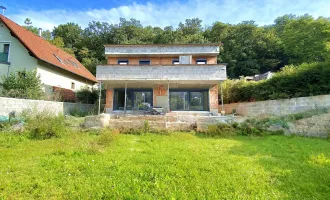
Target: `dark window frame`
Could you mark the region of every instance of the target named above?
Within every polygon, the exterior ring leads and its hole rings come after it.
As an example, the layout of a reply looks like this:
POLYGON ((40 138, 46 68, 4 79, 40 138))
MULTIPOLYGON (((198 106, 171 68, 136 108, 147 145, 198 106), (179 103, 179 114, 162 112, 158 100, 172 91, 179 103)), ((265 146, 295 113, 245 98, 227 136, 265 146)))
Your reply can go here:
MULTIPOLYGON (((205 101, 207 104, 205 108, 204 106, 202 110, 193 110, 196 111, 208 111, 210 110, 209 105, 209 90, 207 89, 198 89, 186 88, 178 89, 170 89, 169 92, 169 96, 171 102, 171 98, 171 97, 173 94, 173 92, 187 92, 188 107, 187 111, 193 111, 190 109, 191 103, 191 93, 194 92, 200 92, 207 93, 207 95, 206 100, 203 96, 202 102, 203 106, 205 101)), ((170 108, 171 110, 176 111, 181 111, 179 110, 178 110, 170 108)), ((170 107, 171 105, 171 103, 170 102, 170 107)))
POLYGON ((151 60, 149 59, 142 59, 140 60, 139 61, 139 65, 150 65, 151 64, 151 60))
POLYGON ((180 64, 180 59, 179 58, 175 58, 173 59, 172 60, 172 64, 175 65, 180 64))
POLYGON ((200 63, 197 62, 205 62, 203 64, 207 64, 207 59, 203 58, 200 58, 196 59, 196 64, 202 64, 200 63))
POLYGON ((117 59, 117 64, 122 65, 128 65, 129 63, 129 59, 117 59), (127 63, 125 64, 120 64, 122 63, 127 63))
POLYGON ((5 59, 1 61, 0 62, 1 63, 7 63, 7 64, 9 63, 9 59, 10 51, 11 43, 3 43, 3 48, 1 53, 0 51, 1 55, 2 53, 4 57, 5 55, 5 59))

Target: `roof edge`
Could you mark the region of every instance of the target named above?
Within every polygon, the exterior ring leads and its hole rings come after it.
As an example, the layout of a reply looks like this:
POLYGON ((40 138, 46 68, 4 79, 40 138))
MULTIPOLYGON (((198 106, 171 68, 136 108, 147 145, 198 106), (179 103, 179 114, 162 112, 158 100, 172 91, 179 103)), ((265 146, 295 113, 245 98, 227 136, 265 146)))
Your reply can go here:
POLYGON ((222 46, 222 43, 202 43, 200 44, 196 43, 192 43, 190 44, 106 44, 102 46, 107 47, 121 47, 134 46, 138 47, 145 46, 222 46))

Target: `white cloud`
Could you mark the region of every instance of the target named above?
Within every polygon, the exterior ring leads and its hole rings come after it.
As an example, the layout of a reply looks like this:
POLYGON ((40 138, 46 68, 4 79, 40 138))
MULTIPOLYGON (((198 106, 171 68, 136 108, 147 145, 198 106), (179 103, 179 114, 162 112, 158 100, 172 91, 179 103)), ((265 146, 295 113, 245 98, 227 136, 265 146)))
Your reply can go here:
POLYGON ((203 20, 204 25, 210 25, 216 21, 220 21, 228 23, 237 23, 248 20, 254 20, 260 25, 271 24, 275 18, 282 15, 291 13, 301 15, 308 13, 316 17, 321 16, 330 17, 330 1, 328 0, 262 0, 253 1, 245 0, 189 0, 185 2, 174 1, 170 2, 165 2, 160 5, 153 3, 147 3, 143 4, 133 3, 129 5, 125 5, 109 9, 72 10, 22 10, 14 14, 8 15, 11 19, 20 24, 23 24, 25 18, 29 17, 32 21, 34 26, 40 27, 44 29, 53 29, 53 27, 63 23, 72 22, 77 23, 81 26, 86 27, 90 21, 104 21, 110 23, 118 23, 120 16, 128 19, 133 18, 140 20, 143 25, 150 25, 163 27, 168 25, 177 26, 179 22, 183 21, 188 18, 193 18, 197 17, 203 20))

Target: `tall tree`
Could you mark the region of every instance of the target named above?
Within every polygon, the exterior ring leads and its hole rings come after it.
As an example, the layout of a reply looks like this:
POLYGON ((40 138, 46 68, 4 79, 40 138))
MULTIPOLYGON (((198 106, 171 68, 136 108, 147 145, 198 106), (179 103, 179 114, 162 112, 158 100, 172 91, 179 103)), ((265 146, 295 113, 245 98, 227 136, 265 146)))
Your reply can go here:
POLYGON ((78 47, 80 40, 81 42, 82 35, 82 31, 81 27, 77 24, 73 23, 66 23, 68 24, 64 24, 57 26, 59 27, 55 27, 53 31, 53 35, 56 39, 56 37, 60 37, 63 39, 65 46, 65 47, 70 48, 78 47))
POLYGON ((321 17, 315 20, 312 16, 308 15, 304 15, 295 20, 291 20, 285 25, 282 36, 282 40, 284 45, 284 49, 286 54, 289 58, 289 63, 298 64, 305 62, 309 62, 324 61, 329 58, 330 50, 330 20, 326 18, 321 17))

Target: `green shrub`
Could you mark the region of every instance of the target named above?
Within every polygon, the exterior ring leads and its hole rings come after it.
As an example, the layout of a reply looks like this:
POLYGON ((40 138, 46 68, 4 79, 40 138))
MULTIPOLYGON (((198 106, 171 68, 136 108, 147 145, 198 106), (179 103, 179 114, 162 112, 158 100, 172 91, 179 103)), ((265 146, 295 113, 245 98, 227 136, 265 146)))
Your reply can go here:
POLYGON ((116 130, 103 129, 105 130, 102 130, 100 135, 97 141, 99 145, 106 146, 107 146, 112 142, 114 141, 115 137, 119 134, 119 130, 115 129, 116 130))
POLYGON ((205 135, 215 137, 228 137, 236 135, 236 130, 231 125, 223 123, 219 123, 215 125, 212 125, 208 126, 207 130, 202 133, 205 135))
POLYGON ((34 139, 47 139, 55 137, 60 137, 67 133, 69 131, 70 131, 66 126, 65 118, 62 114, 57 116, 53 114, 43 111, 45 112, 41 112, 31 113, 29 114, 23 113, 24 118, 26 122, 25 127, 25 132, 28 136, 29 138, 34 139))
POLYGON ((146 133, 143 129, 144 128, 123 128, 119 129, 119 132, 122 134, 127 134, 138 135, 142 135, 146 133))
POLYGON ((97 101, 98 97, 98 90, 93 88, 91 89, 87 87, 85 87, 76 92, 76 97, 78 102, 89 104, 93 104, 97 101))
POLYGON ((244 123, 239 124, 239 126, 237 126, 236 130, 238 135, 248 136, 251 135, 258 136, 262 136, 264 134, 265 130, 261 129, 262 128, 256 126, 251 123, 247 122, 242 122, 244 123))
POLYGON ((69 113, 71 116, 80 117, 84 117, 88 115, 89 113, 80 109, 76 107, 75 107, 71 109, 70 109, 69 113))
POLYGON ((330 94, 330 63, 322 62, 316 63, 306 63, 296 66, 292 65, 283 67, 279 72, 275 73, 271 79, 256 82, 243 80, 228 80, 223 82, 223 89, 224 103, 256 101, 291 98, 307 96, 330 94))
POLYGON ((328 108, 324 108, 316 106, 315 105, 315 109, 302 112, 296 113, 281 117, 281 119, 288 121, 294 121, 311 117, 315 115, 318 115, 328 113, 328 108))
POLYGON ((17 98, 34 99, 43 99, 45 95, 42 89, 42 84, 40 79, 40 75, 38 75, 36 70, 31 71, 23 69, 24 70, 13 72, 12 71, 8 77, 4 75, 0 78, 2 79, 1 90, 0 88, 1 93, 0 95, 4 96, 17 98))

